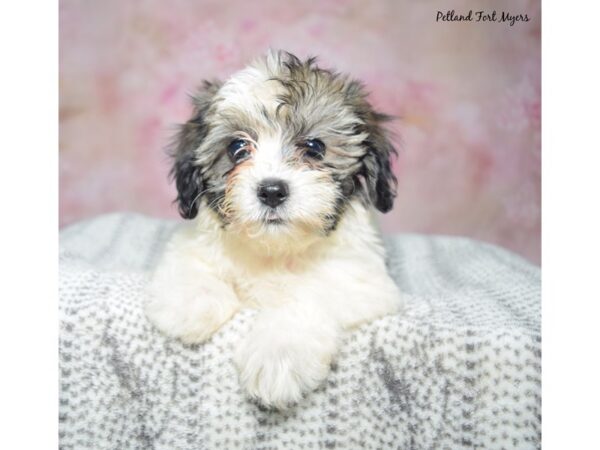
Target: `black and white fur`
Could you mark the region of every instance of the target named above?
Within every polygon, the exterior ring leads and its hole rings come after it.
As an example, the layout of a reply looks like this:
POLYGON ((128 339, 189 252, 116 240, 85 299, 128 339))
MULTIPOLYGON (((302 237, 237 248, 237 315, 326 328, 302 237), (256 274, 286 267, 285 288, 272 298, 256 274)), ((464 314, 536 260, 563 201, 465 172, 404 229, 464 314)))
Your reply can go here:
POLYGON ((389 161, 395 151, 382 125, 389 118, 372 110, 362 84, 347 77, 318 67, 313 59, 302 61, 287 52, 270 52, 224 82, 206 82, 194 99, 194 115, 182 128, 172 149, 180 215, 193 221, 173 237, 153 278, 145 311, 152 322, 163 332, 192 344, 208 339, 242 307, 260 309, 250 333, 238 346, 235 357, 242 384, 250 395, 269 407, 283 408, 296 402, 326 379, 342 331, 398 311, 402 301, 397 287, 386 272, 382 240, 373 220, 372 207, 384 213, 392 208, 396 183, 389 161))

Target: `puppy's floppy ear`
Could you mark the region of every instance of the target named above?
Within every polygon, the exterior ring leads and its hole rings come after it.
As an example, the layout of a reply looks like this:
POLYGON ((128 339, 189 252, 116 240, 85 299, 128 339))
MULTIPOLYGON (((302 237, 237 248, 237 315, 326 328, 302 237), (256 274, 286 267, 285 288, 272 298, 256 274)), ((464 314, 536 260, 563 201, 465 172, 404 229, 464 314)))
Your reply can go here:
POLYGON ((368 195, 370 200, 377 209, 384 213, 392 209, 394 199, 396 195, 397 180, 392 170, 390 158, 394 155, 398 154, 388 137, 386 131, 381 124, 392 119, 393 117, 371 111, 365 123, 368 137, 363 143, 366 148, 366 153, 363 160, 362 174, 365 178, 368 195))
POLYGON ((205 81, 199 92, 193 96, 194 109, 192 118, 181 127, 174 140, 171 152, 174 162, 170 175, 175 181, 178 195, 176 200, 179 204, 179 214, 186 219, 193 219, 197 214, 201 196, 205 188, 202 176, 202 168, 197 160, 197 151, 208 132, 208 127, 205 121, 205 117, 214 96, 222 83, 205 81))

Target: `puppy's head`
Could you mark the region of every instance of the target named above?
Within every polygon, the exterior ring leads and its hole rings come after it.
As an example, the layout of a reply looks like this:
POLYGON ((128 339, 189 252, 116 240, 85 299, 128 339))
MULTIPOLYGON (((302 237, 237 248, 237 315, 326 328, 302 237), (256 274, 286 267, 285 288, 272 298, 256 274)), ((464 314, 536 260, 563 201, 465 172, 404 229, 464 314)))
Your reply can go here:
POLYGON ((178 191, 179 211, 184 218, 194 218, 200 208, 210 208, 221 220, 225 229, 252 236, 304 233, 325 235, 335 229, 351 198, 359 197, 383 213, 389 211, 394 203, 396 181, 390 166, 390 157, 395 151, 381 125, 388 117, 373 110, 366 99, 366 93, 360 83, 333 72, 319 68, 313 58, 303 62, 288 52, 272 52, 224 82, 206 82, 194 99, 194 114, 178 134, 173 153, 175 163, 172 171, 178 191))

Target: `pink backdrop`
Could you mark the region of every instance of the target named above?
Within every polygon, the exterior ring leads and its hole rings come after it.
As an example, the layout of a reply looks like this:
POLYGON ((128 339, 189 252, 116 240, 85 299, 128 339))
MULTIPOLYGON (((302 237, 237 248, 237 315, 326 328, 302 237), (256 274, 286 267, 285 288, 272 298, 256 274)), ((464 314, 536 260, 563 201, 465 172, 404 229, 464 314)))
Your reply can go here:
POLYGON ((372 102, 380 109, 401 118, 392 126, 398 134, 401 153, 395 167, 399 179, 398 196, 394 210, 381 218, 386 232, 413 232, 464 235, 502 245, 538 263, 540 259, 540 9, 539 1, 397 1, 332 0, 315 2, 270 0, 84 1, 62 0, 60 4, 60 218, 63 225, 108 211, 129 210, 163 217, 176 217, 174 187, 167 182, 169 164, 163 150, 173 131, 173 125, 186 119, 190 111, 187 95, 203 78, 226 77, 269 47, 285 49, 302 56, 317 54, 323 65, 351 73, 369 86, 372 102), (458 12, 483 9, 528 14, 528 23, 436 23, 436 11, 454 9, 458 12))

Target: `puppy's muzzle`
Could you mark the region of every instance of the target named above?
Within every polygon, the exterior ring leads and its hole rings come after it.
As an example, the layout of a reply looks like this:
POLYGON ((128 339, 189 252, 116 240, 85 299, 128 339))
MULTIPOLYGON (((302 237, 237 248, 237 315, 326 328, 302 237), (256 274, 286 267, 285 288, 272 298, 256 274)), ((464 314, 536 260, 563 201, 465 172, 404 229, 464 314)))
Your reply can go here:
POLYGON ((262 203, 273 208, 281 204, 288 198, 289 192, 288 184, 282 180, 273 178, 269 178, 262 181, 259 185, 257 191, 257 196, 262 203))

